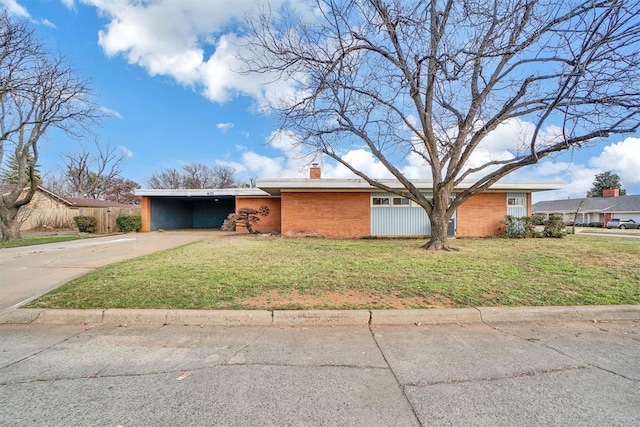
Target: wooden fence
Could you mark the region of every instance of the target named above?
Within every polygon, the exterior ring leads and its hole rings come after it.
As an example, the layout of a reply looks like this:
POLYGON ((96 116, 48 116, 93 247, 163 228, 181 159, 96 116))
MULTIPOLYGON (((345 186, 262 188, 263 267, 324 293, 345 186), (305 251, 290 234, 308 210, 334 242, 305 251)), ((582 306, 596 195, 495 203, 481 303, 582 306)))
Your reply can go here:
POLYGON ((141 215, 141 210, 140 206, 134 206, 130 207, 121 207, 99 208, 80 207, 77 215, 86 216, 91 216, 95 217, 97 222, 96 233, 101 234, 116 232, 120 231, 116 223, 117 218, 122 215, 141 215))

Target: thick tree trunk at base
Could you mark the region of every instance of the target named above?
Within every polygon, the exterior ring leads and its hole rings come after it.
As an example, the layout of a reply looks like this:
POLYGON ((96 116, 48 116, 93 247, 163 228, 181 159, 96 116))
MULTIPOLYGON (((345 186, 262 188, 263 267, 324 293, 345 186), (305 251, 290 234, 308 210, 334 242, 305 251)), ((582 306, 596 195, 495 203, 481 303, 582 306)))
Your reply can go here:
POLYGON ((1 208, 3 212, 0 212, 0 229, 2 233, 2 241, 12 241, 21 240, 22 238, 20 230, 21 225, 17 218, 17 214, 19 209, 8 209, 2 206, 1 208))
POLYGON ((431 235, 429 241, 420 247, 427 250, 436 251, 440 250, 451 251, 455 251, 459 250, 448 245, 447 231, 449 219, 443 211, 439 213, 434 211, 430 217, 431 227, 431 235))

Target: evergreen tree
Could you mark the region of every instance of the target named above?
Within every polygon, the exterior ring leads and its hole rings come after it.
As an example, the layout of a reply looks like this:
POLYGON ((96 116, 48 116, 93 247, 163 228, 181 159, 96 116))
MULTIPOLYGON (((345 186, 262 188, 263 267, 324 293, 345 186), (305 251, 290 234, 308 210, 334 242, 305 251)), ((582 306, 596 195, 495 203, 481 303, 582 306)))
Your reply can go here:
POLYGON ((617 174, 611 172, 611 171, 607 171, 602 173, 595 176, 592 189, 587 192, 587 197, 603 197, 603 190, 610 189, 619 189, 619 195, 623 196, 626 195, 626 190, 621 187, 620 178, 617 174))
MULTIPOLYGON (((7 158, 7 161, 0 173, 0 182, 7 184, 17 184, 21 181, 19 175, 19 163, 16 158, 15 154, 11 153, 7 158)), ((42 180, 38 166, 34 162, 33 156, 29 153, 27 156, 27 167, 24 172, 26 176, 26 181, 30 183, 30 169, 33 168, 33 175, 39 185, 42 181, 42 180)))

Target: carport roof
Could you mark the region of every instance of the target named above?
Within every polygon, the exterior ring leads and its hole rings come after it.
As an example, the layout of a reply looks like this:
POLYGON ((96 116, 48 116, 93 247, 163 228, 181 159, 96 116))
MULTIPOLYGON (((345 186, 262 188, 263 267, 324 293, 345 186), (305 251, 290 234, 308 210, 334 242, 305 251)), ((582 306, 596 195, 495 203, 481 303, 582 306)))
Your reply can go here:
POLYGON ((150 197, 218 197, 230 196, 237 197, 268 197, 269 194, 258 188, 226 188, 222 189, 134 189, 135 195, 139 196, 150 197))

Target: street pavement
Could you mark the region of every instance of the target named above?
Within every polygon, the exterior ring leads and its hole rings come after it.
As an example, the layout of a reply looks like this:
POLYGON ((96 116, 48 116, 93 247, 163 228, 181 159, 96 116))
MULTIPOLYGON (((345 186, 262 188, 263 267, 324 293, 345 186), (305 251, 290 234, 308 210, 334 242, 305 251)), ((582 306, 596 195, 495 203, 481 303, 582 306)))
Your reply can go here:
POLYGON ((638 320, 617 321, 587 321, 452 323, 430 325, 286 326, 238 326, 232 327, 163 325, 66 325, 4 324, 0 326, 0 425, 123 425, 225 425, 514 426, 568 425, 575 426, 640 426, 640 332, 638 320))

